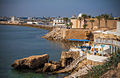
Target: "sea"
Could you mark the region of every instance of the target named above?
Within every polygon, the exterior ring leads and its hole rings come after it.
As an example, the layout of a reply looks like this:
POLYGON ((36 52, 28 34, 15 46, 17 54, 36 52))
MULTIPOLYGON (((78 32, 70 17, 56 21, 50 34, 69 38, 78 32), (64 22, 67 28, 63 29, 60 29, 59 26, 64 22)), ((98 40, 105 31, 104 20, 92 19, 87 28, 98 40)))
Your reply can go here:
POLYGON ((48 54, 50 58, 49 59, 49 60, 58 61, 60 58, 61 52, 65 49, 61 43, 56 41, 51 41, 41 38, 44 35, 50 31, 36 28, 20 26, 4 25, 0 25, 0 78, 62 78, 67 74, 55 74, 53 75, 45 73, 36 73, 31 71, 27 71, 23 72, 23 71, 14 70, 11 66, 11 65, 15 60, 27 57, 34 55, 37 55, 48 54))

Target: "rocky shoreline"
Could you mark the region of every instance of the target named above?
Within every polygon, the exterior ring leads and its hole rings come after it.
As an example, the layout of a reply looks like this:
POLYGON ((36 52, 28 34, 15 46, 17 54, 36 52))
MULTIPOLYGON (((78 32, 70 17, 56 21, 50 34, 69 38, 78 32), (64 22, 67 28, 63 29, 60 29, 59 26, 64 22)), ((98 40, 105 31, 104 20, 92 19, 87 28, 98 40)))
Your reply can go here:
POLYGON ((45 54, 41 55, 37 55, 24 58, 13 61, 15 62, 10 66, 17 70, 23 70, 27 69, 32 70, 37 73, 42 72, 52 72, 58 70, 59 70, 60 66, 60 63, 59 62, 49 61, 49 57, 48 54, 45 54))
POLYGON ((51 26, 47 26, 39 25, 31 24, 33 25, 27 24, 14 24, 4 23, 0 23, 0 25, 8 25, 19 26, 23 26, 30 27, 43 29, 51 31, 53 30, 53 27, 51 26))
MULTIPOLYGON (((20 70, 24 70, 22 71, 26 70, 24 69, 31 70, 36 73, 43 73, 54 74, 63 73, 67 73, 71 74, 65 77, 67 78, 72 77, 74 77, 74 76, 76 73, 78 77, 79 76, 83 75, 87 73, 87 69, 88 70, 90 69, 86 68, 87 64, 86 66, 81 63, 81 62, 76 65, 74 69, 74 67, 72 68, 68 68, 66 69, 66 67, 72 64, 72 62, 76 62, 73 60, 76 60, 79 56, 80 58, 80 56, 79 52, 64 52, 64 50, 61 54, 61 56, 60 60, 56 62, 54 61, 49 60, 49 55, 47 54, 40 55, 36 55, 20 59, 16 60, 15 60, 13 64, 11 64, 11 68, 12 67, 17 70, 19 71, 20 70), (79 72, 83 73, 84 74, 79 74, 79 72), (66 70, 68 69, 69 69, 71 70, 66 70), (77 70, 78 72, 75 71, 77 70)), ((90 65, 87 67, 91 67, 90 65)))

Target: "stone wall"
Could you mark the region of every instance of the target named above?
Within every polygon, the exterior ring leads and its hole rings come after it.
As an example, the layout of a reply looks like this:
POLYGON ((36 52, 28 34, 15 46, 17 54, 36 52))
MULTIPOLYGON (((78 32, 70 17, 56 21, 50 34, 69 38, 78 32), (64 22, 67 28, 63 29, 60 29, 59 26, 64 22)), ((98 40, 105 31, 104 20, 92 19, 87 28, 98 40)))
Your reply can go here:
POLYGON ((66 39, 64 40, 69 39, 88 39, 87 34, 91 32, 90 30, 82 29, 67 29, 61 28, 57 28, 55 29, 54 29, 50 32, 48 33, 44 36, 42 38, 50 39, 55 40, 63 40, 66 39))
POLYGON ((70 29, 66 31, 66 35, 65 39, 87 39, 87 35, 86 37, 87 33, 91 32, 89 30, 81 29, 70 29))
MULTIPOLYGON (((86 19, 87 23, 85 24, 87 24, 87 28, 90 28, 88 29, 92 28, 92 24, 91 24, 90 20, 94 20, 93 24, 93 28, 97 29, 99 25, 99 20, 98 22, 97 18, 90 18, 86 19)), ((81 20, 81 27, 80 27, 80 23, 78 19, 73 19, 75 20, 71 19, 71 21, 73 24, 72 28, 79 28, 83 28, 84 22, 84 20, 81 20)), ((117 22, 119 20, 107 20, 107 26, 109 29, 116 28, 117 22)), ((100 21, 100 26, 101 28, 105 28, 106 26, 105 25, 105 21, 106 20, 102 19, 100 21)))
POLYGON ((97 62, 89 60, 88 59, 86 63, 90 65, 96 66, 97 65, 101 65, 105 63, 103 62, 97 62))

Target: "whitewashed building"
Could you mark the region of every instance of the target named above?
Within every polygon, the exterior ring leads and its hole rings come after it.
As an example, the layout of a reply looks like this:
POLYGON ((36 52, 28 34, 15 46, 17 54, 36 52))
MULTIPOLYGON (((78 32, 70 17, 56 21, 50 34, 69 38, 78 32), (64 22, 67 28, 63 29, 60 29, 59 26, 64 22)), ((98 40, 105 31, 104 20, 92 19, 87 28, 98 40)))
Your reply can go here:
POLYGON ((28 20, 27 24, 33 24, 33 22, 29 22, 28 20))
POLYGON ((63 18, 57 18, 53 20, 53 26, 65 26, 65 20, 64 22, 63 18))
POLYGON ((12 16, 11 19, 12 22, 16 21, 15 20, 15 16, 12 16))

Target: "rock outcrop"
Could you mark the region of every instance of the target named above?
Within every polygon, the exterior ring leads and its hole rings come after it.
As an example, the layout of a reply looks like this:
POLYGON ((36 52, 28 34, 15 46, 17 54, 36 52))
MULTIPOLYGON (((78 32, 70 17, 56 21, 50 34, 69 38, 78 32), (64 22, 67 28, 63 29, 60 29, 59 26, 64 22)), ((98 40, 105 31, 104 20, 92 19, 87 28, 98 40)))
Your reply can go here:
POLYGON ((35 72, 39 73, 40 72, 53 72, 58 70, 62 68, 61 67, 60 62, 49 61, 48 63, 45 63, 43 68, 40 68, 35 71, 35 72))
POLYGON ((64 67, 70 64, 71 62, 79 57, 80 57, 80 52, 74 52, 71 51, 67 52, 62 52, 60 60, 61 62, 61 66, 64 67))
POLYGON ((56 28, 54 29, 45 35, 41 37, 46 39, 50 40, 48 39, 53 40, 63 40, 65 35, 64 36, 66 29, 56 28))
POLYGON ((57 64, 45 63, 43 70, 43 72, 50 72, 58 70, 60 66, 61 65, 57 64))
POLYGON ((38 55, 27 57, 28 58, 19 59, 15 61, 14 62, 11 66, 15 69, 35 69, 43 67, 45 63, 47 63, 49 58, 48 54, 43 54, 45 55, 38 55))

